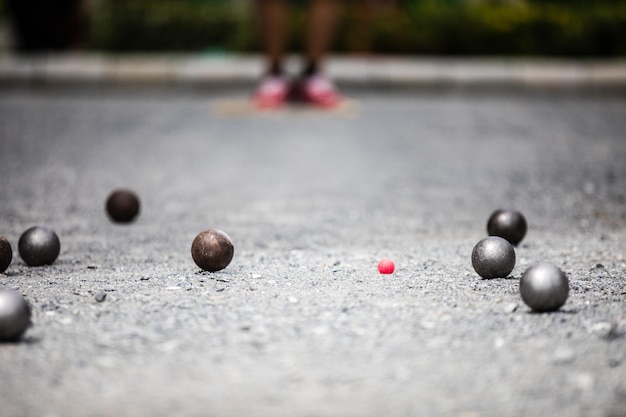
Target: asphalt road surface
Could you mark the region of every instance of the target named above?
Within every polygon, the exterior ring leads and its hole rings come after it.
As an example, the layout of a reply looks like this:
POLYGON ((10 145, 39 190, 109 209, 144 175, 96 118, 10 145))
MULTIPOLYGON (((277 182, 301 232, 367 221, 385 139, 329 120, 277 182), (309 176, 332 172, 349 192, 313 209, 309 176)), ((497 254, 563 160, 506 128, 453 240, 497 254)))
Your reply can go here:
POLYGON ((0 93, 0 233, 11 241, 15 259, 0 280, 0 288, 17 288, 32 306, 33 324, 20 343, 0 343, 0 417, 179 416, 285 416, 624 417, 626 408, 626 97, 572 92, 464 91, 353 92, 359 104, 349 112, 284 111, 270 114, 219 114, 214 111, 215 100, 246 95, 241 91, 212 91, 5 88, 0 93), (471 248, 486 235, 486 222, 493 209, 512 206, 525 214, 529 224, 528 235, 516 249, 517 263, 509 278, 483 280, 472 270, 471 248), (528 266, 540 261, 554 262, 568 274, 571 289, 568 301, 558 313, 535 314, 519 299, 519 278, 528 266), (208 228, 224 229, 235 242, 233 263, 218 273, 203 272, 192 262, 190 247, 195 235, 208 228), (52 266, 27 267, 16 252, 19 235, 33 224, 54 228, 61 241, 61 255, 52 266), (105 197, 118 186, 136 190, 142 202, 140 218, 130 225, 112 224, 104 213, 105 197), (375 266, 383 256, 395 260, 396 272, 381 276, 375 266))

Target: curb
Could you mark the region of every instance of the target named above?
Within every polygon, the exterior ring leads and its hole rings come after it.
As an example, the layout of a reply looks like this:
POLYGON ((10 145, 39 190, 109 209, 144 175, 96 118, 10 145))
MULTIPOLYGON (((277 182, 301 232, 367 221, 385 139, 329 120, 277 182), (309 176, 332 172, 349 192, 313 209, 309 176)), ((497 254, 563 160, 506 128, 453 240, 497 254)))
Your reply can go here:
MULTIPOLYGON (((555 88, 571 89, 584 88, 608 90, 626 90, 626 60, 494 59, 489 58, 389 57, 359 57, 331 56, 327 64, 327 71, 337 83, 353 87, 462 87, 490 87, 555 88)), ((0 56, 0 85, 76 84, 103 85, 118 84, 235 86, 254 84, 262 70, 262 57, 254 55, 234 55, 214 56, 192 55, 138 55, 61 54, 57 55, 24 56, 8 55, 0 56)), ((298 58, 290 57, 287 62, 287 69, 298 69, 298 58)))

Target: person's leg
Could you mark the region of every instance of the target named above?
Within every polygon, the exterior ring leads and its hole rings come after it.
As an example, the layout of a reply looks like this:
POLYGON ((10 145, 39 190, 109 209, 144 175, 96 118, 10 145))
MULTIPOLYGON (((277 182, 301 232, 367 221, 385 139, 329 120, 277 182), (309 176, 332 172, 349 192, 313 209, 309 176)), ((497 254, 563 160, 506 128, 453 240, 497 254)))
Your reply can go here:
POLYGON ((309 76, 320 72, 323 61, 328 50, 331 45, 339 12, 340 4, 340 0, 310 0, 307 25, 305 59, 304 75, 309 76))
POLYGON ((334 107, 343 99, 334 85, 323 73, 323 62, 332 42, 341 0, 310 0, 309 6, 303 70, 299 79, 292 90, 292 95, 295 100, 323 107, 334 107))
POLYGON ((288 9, 287 0, 255 0, 255 11, 259 19, 262 48, 265 58, 266 69, 260 84, 253 96, 253 101, 260 107, 277 107, 282 105, 287 98, 289 89, 284 74, 283 63, 287 39, 286 39, 288 23, 288 9))
POLYGON ((260 30, 261 34, 262 50, 265 55, 268 74, 279 75, 283 73, 283 62, 287 40, 288 18, 288 6, 286 0, 255 0, 256 11, 259 18, 260 30))

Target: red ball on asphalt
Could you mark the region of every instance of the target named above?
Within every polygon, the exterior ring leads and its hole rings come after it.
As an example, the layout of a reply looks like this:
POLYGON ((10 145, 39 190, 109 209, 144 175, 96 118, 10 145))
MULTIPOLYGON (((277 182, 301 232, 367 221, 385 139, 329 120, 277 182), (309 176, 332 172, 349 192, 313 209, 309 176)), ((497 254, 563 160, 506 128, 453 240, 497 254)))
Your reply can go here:
POLYGON ((391 274, 394 272, 395 266, 394 262, 392 260, 385 258, 384 258, 379 261, 378 265, 378 269, 381 274, 391 274))

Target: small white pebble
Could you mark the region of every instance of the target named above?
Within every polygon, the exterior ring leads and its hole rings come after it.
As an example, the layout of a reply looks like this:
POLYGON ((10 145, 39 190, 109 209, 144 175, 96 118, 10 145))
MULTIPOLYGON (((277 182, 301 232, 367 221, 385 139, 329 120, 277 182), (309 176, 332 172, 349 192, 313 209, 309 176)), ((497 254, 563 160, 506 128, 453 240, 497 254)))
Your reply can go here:
POLYGON ((500 338, 496 338, 494 341, 494 348, 498 349, 502 348, 505 344, 505 343, 504 339, 500 338))
POLYGON ((312 329, 312 333, 319 336, 327 334, 329 331, 328 327, 324 326, 317 326, 312 329))
POLYGON ((573 384, 582 391, 590 391, 593 387, 595 382, 593 374, 587 373, 578 373, 573 376, 572 379, 573 384))
POLYGON ((590 333, 591 333, 603 339, 609 339, 614 334, 616 327, 617 327, 615 323, 607 322, 599 322, 592 325, 589 329, 590 333))
POLYGON ((561 347, 556 350, 553 354, 552 359, 553 363, 557 365, 563 365, 571 363, 575 361, 575 353, 572 349, 565 347, 561 347))
POLYGON ((504 312, 507 313, 511 313, 515 312, 518 308, 518 304, 516 303, 508 303, 504 308, 504 312))
POLYGON ((425 320, 420 323, 422 327, 422 328, 427 329, 433 329, 437 326, 436 325, 434 322, 430 321, 425 321, 425 320))

